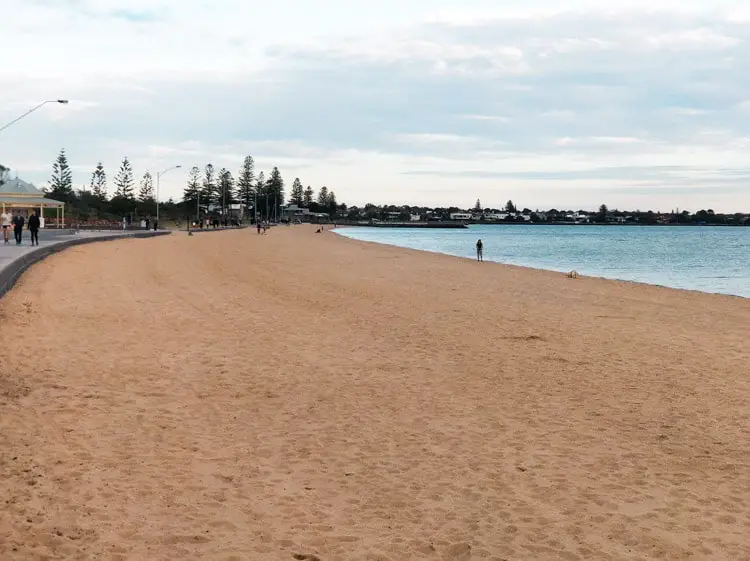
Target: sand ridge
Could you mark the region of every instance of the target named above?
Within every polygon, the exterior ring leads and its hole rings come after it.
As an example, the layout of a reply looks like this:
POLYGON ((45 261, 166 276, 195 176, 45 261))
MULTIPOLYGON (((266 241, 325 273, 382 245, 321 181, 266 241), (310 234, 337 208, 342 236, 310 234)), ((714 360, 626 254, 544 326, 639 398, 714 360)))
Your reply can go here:
POLYGON ((535 271, 357 242, 304 227, 276 228, 265 237, 246 231, 116 242, 73 248, 34 267, 0 304, 7 342, 0 396, 0 559, 190 559, 243 560, 318 557, 322 560, 489 559, 750 559, 749 378, 750 301, 535 271))

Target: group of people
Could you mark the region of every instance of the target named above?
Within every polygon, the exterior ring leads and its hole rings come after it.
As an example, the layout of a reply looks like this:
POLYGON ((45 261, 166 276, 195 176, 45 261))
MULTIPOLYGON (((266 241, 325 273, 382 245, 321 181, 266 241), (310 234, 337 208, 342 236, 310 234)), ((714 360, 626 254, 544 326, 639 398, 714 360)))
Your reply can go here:
POLYGON ((31 212, 27 222, 24 216, 20 214, 14 216, 4 211, 0 217, 2 224, 4 240, 5 245, 9 245, 9 235, 11 227, 13 228, 16 245, 22 245, 23 229, 25 224, 30 233, 31 245, 39 246, 39 239, 38 235, 41 224, 40 219, 35 210, 31 212))

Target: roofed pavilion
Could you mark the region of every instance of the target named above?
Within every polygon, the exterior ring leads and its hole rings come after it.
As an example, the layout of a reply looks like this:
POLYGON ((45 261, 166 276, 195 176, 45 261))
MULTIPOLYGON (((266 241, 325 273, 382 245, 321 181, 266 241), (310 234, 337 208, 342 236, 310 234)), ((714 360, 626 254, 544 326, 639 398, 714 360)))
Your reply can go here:
POLYGON ((6 181, 0 184, 0 205, 4 214, 7 210, 14 214, 18 212, 28 215, 31 210, 35 210, 39 211, 39 216, 44 217, 44 208, 52 208, 56 209, 57 223, 60 228, 65 216, 65 203, 44 197, 44 192, 33 185, 18 178, 14 178, 6 181))

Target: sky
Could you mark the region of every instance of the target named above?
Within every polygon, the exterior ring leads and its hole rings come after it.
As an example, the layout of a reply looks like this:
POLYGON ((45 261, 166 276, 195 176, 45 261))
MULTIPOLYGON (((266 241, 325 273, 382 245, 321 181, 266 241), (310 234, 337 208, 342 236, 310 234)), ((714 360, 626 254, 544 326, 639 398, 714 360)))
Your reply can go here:
POLYGON ((750 5, 745 1, 631 1, 381 0, 367 3, 356 0, 169 0, 0 0, 3 21, 0 52, 0 127, 45 99, 69 98, 69 105, 48 104, 0 133, 0 162, 28 181, 44 187, 59 149, 66 148, 76 188, 88 184, 96 162, 103 162, 111 182, 123 157, 129 157, 137 175, 182 165, 161 178, 160 199, 180 198, 191 165, 225 167, 236 174, 246 154, 255 157, 257 172, 278 166, 288 187, 295 177, 316 190, 326 184, 340 202, 472 207, 478 198, 485 207, 500 207, 511 198, 519 207, 593 209, 603 204, 620 209, 750 211, 750 5))

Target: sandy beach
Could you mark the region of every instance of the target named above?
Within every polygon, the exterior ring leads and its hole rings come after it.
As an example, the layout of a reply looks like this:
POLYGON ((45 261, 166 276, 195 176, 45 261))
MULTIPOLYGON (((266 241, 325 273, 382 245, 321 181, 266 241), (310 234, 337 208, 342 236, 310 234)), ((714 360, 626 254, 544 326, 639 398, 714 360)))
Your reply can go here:
POLYGON ((1 560, 305 560, 313 561, 502 560, 750 560, 750 300, 562 275, 362 243, 303 227, 277 228, 264 237, 250 230, 103 243, 69 249, 32 268, 0 303, 5 340, 0 378, 0 554, 1 560))

